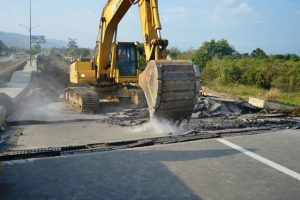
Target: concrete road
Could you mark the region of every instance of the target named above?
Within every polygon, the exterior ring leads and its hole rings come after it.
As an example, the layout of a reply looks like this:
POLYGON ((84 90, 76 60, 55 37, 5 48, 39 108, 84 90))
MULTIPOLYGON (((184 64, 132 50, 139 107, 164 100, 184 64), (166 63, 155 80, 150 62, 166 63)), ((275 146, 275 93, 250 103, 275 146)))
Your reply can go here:
MULTIPOLYGON (((160 122, 156 121, 144 123, 142 125, 134 126, 121 126, 108 123, 114 121, 108 118, 117 115, 122 118, 125 114, 122 112, 117 112, 107 113, 103 115, 99 114, 79 114, 74 111, 63 102, 56 102, 39 108, 29 107, 24 108, 23 110, 19 109, 10 116, 8 120, 13 121, 33 120, 49 122, 50 123, 22 125, 18 127, 14 127, 7 135, 14 137, 14 149, 23 149, 38 148, 53 147, 77 145, 83 145, 93 143, 113 142, 117 141, 128 140, 166 136, 170 133, 184 132, 184 130, 164 122, 160 122), (19 134, 20 128, 22 129, 22 135, 19 134), (83 120, 80 122, 75 120, 83 120)), ((124 121, 130 121, 132 120, 124 119, 124 121)))
POLYGON ((24 89, 29 85, 31 79, 32 73, 36 71, 36 64, 37 63, 33 62, 31 67, 29 63, 27 63, 23 70, 18 71, 14 71, 10 79, 10 81, 6 84, 7 86, 8 87, 0 88, 0 93, 4 93, 10 97, 10 98, 15 99, 19 96, 24 89))
POLYGON ((168 145, 162 145, 128 150, 81 154, 71 156, 40 159, 33 159, 3 163, 3 170, 0 180, 0 199, 7 199, 205 199, 225 199, 232 200, 251 199, 293 200, 300 199, 300 180, 299 175, 300 167, 300 134, 299 130, 272 132, 258 135, 233 137, 168 145))
MULTIPOLYGON (((16 143, 14 148, 19 150, 35 148, 58 147, 63 146, 82 145, 94 143, 101 143, 121 141, 128 140, 148 138, 165 136, 172 131, 170 129, 169 133, 167 128, 165 131, 159 131, 155 132, 155 127, 151 126, 151 124, 147 123, 141 126, 133 127, 123 127, 111 125, 101 122, 75 122, 71 123, 48 124, 40 125, 33 125, 23 126, 24 128, 21 135, 19 135, 16 143)), ((10 133, 11 136, 16 133, 10 133)), ((14 132, 18 132, 17 128, 14 132)))

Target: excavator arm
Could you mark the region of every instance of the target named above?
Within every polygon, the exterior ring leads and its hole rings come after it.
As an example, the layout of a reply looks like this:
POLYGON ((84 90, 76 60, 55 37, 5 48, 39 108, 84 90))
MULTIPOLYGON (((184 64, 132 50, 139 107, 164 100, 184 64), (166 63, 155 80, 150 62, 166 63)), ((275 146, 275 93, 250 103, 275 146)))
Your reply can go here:
POLYGON ((161 38, 161 25, 159 17, 158 6, 157 0, 135 0, 137 1, 129 0, 109 0, 105 6, 101 15, 100 22, 100 27, 97 39, 97 46, 98 48, 96 64, 97 62, 97 78, 100 78, 101 74, 110 63, 109 59, 113 38, 117 33, 118 24, 132 5, 138 4, 139 8, 141 26, 143 34, 146 59, 147 62, 151 60, 159 60, 166 59, 166 48, 168 44, 168 41, 161 38))
POLYGON ((106 74, 105 69, 110 63, 109 60, 113 38, 117 33, 117 28, 119 23, 131 6, 132 4, 130 0, 109 0, 103 9, 102 14, 100 18, 100 24, 99 31, 97 39, 97 46, 98 51, 96 57, 97 72, 97 76, 98 80, 100 78, 102 73, 106 74))

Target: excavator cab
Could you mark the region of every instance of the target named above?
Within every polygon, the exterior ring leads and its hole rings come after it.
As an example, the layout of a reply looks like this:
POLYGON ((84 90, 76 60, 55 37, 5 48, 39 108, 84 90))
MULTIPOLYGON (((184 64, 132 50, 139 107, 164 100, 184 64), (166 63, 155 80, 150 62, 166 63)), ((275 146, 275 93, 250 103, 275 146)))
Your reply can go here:
POLYGON ((138 68, 138 63, 137 48, 135 44, 136 43, 128 42, 114 42, 112 46, 112 58, 110 78, 112 78, 116 80, 114 81, 118 83, 133 82, 138 82, 138 77, 139 73, 138 68))
POLYGON ((137 58, 137 53, 135 44, 131 43, 118 43, 117 48, 117 67, 119 70, 120 75, 121 77, 132 76, 136 76, 137 74, 137 69, 138 65, 137 58))

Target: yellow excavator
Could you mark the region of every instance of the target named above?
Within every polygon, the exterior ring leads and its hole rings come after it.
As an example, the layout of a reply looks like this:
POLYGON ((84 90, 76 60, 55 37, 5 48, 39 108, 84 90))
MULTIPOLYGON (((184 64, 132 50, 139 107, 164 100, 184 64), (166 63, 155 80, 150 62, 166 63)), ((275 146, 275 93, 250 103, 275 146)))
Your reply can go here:
MULTIPOLYGON (((162 118, 172 122, 175 122, 190 118, 198 95, 199 87, 199 73, 197 68, 192 61, 186 60, 167 60, 166 49, 169 42, 161 37, 161 26, 158 8, 158 0, 108 0, 102 12, 100 20, 100 25, 96 43, 95 54, 92 59, 88 60, 81 59, 71 64, 70 69, 70 82, 78 86, 65 89, 65 101, 73 107, 76 111, 84 113, 89 112, 98 112, 99 106, 102 99, 113 100, 126 98, 131 98, 134 103, 143 106, 147 103, 151 118, 162 118), (143 34, 145 51, 147 66, 143 71, 139 70, 138 63, 138 56, 136 43, 130 42, 117 42, 117 32, 118 24, 132 5, 138 5, 139 9, 141 26, 143 34)), ((127 28, 132 30, 132 26, 127 28)))

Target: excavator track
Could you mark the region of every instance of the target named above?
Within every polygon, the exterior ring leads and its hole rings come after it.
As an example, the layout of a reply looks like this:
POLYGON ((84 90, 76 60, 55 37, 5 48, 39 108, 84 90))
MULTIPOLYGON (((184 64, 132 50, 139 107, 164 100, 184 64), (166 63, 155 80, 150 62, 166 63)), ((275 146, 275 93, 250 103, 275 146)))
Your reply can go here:
POLYGON ((146 108, 147 106, 147 102, 146 98, 142 89, 138 88, 134 89, 129 89, 129 93, 131 98, 132 103, 136 105, 139 108, 146 108))
POLYGON ((65 89, 65 100, 67 103, 69 105, 78 112, 81 113, 97 113, 99 110, 99 98, 96 92, 90 89, 91 88, 79 87, 70 87, 65 89))
POLYGON ((173 122, 180 121, 186 119, 190 119, 194 108, 194 105, 199 94, 199 73, 194 65, 192 61, 175 61, 161 60, 157 61, 151 60, 148 64, 146 68, 139 78, 139 83, 143 90, 146 97, 151 118, 161 118, 173 122))

